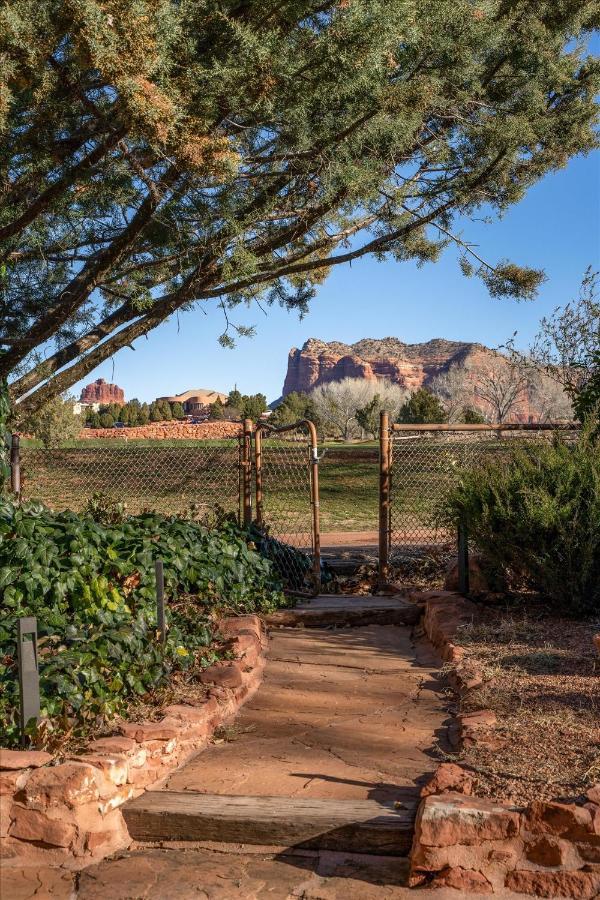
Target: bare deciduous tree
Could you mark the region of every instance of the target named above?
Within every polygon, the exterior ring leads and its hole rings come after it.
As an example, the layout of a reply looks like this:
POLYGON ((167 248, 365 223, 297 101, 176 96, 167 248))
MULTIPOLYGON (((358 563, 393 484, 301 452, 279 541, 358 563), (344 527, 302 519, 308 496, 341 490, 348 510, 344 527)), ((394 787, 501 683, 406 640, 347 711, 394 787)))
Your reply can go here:
POLYGON ((432 379, 429 385, 429 389, 440 401, 445 411, 448 423, 456 423, 460 421, 465 407, 473 403, 473 388, 468 378, 466 366, 457 364, 452 366, 446 371, 439 374, 432 379))
POLYGON ((572 421, 573 417, 573 406, 571 401, 560 383, 542 372, 532 372, 530 376, 529 395, 530 404, 537 420, 542 423, 572 421))
POLYGON ((500 424, 506 422, 509 418, 511 413, 515 413, 527 398, 531 377, 528 369, 498 355, 490 360, 477 374, 473 389, 474 395, 485 407, 491 421, 500 424))
POLYGON ((408 393, 402 388, 388 381, 375 381, 347 378, 340 381, 323 384, 314 389, 311 394, 319 419, 325 432, 347 440, 358 436, 361 430, 356 419, 357 411, 364 408, 378 393, 383 409, 387 410, 394 420, 408 393))

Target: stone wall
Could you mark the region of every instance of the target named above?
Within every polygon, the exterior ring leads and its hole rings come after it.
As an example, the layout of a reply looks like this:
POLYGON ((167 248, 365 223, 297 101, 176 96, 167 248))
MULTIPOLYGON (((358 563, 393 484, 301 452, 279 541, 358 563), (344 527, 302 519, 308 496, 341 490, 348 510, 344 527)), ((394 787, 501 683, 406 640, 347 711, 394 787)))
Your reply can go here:
POLYGON ((194 425, 186 422, 169 422, 151 423, 147 425, 114 429, 90 428, 85 428, 80 432, 79 439, 95 439, 99 438, 111 440, 155 440, 174 439, 215 440, 228 438, 239 434, 241 429, 240 423, 224 421, 207 422, 194 425))
MULTIPOLYGON (((411 855, 410 881, 412 886, 427 884, 438 887, 451 887, 462 893, 501 894, 505 889, 540 897, 562 897, 589 900, 600 896, 600 784, 589 790, 584 803, 534 802, 525 807, 471 796, 472 777, 457 765, 442 763, 422 792, 422 801, 418 812, 411 855)), ((412 596, 424 604, 423 629, 444 660, 453 664, 453 687, 460 694, 481 685, 481 674, 466 664, 464 651, 459 644, 461 626, 472 620, 476 611, 474 604, 455 593, 440 591, 412 596)), ((456 747, 471 742, 492 740, 496 719, 492 711, 483 710, 458 717, 450 729, 450 738, 456 747)))
POLYGON ((122 722, 114 735, 91 741, 82 753, 57 759, 42 751, 20 751, 0 749, 0 835, 3 844, 2 861, 4 866, 59 865, 80 868, 129 845, 130 839, 120 808, 127 801, 163 779, 207 744, 216 727, 230 719, 259 686, 264 666, 263 652, 266 645, 266 632, 258 615, 222 619, 219 629, 236 659, 218 663, 203 671, 200 679, 207 687, 207 696, 196 705, 174 704, 163 709, 160 721, 122 722))

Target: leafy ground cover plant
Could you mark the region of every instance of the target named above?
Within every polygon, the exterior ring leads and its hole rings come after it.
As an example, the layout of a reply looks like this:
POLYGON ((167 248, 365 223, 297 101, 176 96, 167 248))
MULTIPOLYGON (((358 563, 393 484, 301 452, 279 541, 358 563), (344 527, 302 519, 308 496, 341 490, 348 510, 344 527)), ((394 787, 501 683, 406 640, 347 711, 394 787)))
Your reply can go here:
POLYGON ((270 563, 249 547, 243 532, 230 521, 211 531, 200 524, 150 513, 118 520, 96 521, 91 515, 52 511, 38 503, 16 504, 6 499, 0 501, 0 588, 3 614, 0 623, 0 745, 15 744, 18 738, 18 692, 15 636, 18 616, 37 616, 40 654, 40 692, 45 728, 35 736, 37 743, 52 746, 66 731, 81 733, 126 711, 128 702, 154 691, 178 671, 205 667, 224 652, 215 639, 220 613, 270 611, 283 603, 283 595, 270 563), (164 560, 168 634, 165 646, 157 641, 154 571, 155 558, 164 560))
POLYGON ((567 614, 593 615, 600 613, 600 442, 592 438, 589 428, 584 429, 578 441, 573 443, 557 438, 550 442, 512 447, 505 453, 496 453, 480 466, 463 473, 459 483, 446 500, 442 516, 446 523, 455 525, 461 520, 467 525, 471 539, 495 572, 507 577, 509 583, 522 579, 567 614))

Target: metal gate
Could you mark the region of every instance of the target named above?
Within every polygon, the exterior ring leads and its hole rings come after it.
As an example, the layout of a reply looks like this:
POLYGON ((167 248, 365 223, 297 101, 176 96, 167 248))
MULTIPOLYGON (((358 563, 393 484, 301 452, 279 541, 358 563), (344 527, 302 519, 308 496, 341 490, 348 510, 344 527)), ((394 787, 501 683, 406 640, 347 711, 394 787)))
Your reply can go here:
POLYGON ((473 467, 492 454, 506 456, 510 450, 526 441, 539 441, 550 438, 558 432, 575 433, 578 427, 573 425, 508 423, 501 425, 450 425, 442 424, 420 425, 389 424, 388 413, 382 413, 380 425, 379 548, 379 581, 384 584, 401 569, 427 557, 442 567, 458 556, 460 581, 468 587, 467 542, 465 533, 451 533, 437 525, 436 514, 449 491, 456 483, 461 471, 473 467))
POLYGON ((259 423, 254 432, 254 483, 256 503, 253 524, 262 543, 261 551, 272 560, 288 591, 300 595, 315 596, 320 590, 320 543, 317 433, 314 424, 306 419, 287 426, 275 428, 265 423, 259 423))

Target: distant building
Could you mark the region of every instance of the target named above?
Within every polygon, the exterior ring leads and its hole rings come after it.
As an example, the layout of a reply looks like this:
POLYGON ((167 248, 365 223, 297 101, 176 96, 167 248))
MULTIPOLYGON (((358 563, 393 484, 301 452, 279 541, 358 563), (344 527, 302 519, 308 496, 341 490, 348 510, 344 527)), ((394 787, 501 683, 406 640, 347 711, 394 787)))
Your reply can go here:
POLYGON ((80 402, 85 405, 102 404, 101 405, 115 403, 123 405, 125 402, 125 397, 124 390, 116 384, 107 383, 104 379, 100 378, 94 382, 84 387, 81 393, 80 402))
POLYGON ((94 412, 98 412, 100 408, 101 404, 97 402, 95 403, 85 403, 81 401, 75 401, 73 405, 73 411, 75 415, 81 415, 86 413, 90 409, 94 412))
POLYGON ((165 400, 172 404, 178 402, 182 404, 184 411, 187 415, 196 415, 208 412, 210 406, 219 398, 223 404, 227 399, 227 395, 219 392, 205 389, 191 389, 179 395, 161 397, 157 398, 158 401, 165 400))

